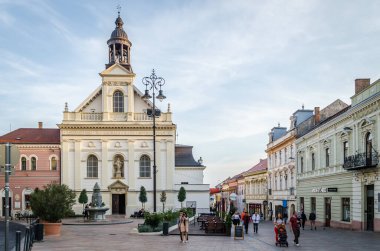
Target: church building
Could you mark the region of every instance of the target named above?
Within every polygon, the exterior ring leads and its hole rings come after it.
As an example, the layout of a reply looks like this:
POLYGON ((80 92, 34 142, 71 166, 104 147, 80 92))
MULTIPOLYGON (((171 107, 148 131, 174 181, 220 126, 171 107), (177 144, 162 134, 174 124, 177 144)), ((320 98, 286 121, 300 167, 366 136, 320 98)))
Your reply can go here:
MULTIPOLYGON (((147 192, 147 202, 144 210, 153 211, 153 171, 154 147, 156 154, 156 185, 157 211, 161 211, 160 193, 165 190, 167 197, 164 209, 178 209, 181 205, 177 198, 178 192, 181 186, 185 187, 187 200, 182 204, 194 208, 199 212, 209 211, 209 184, 203 184, 203 172, 205 168, 201 161, 194 161, 191 146, 176 145, 176 126, 172 120, 172 114, 169 104, 166 111, 157 112, 152 103, 148 100, 143 99, 143 94, 135 85, 136 76, 132 69, 131 62, 131 48, 132 44, 123 28, 123 21, 119 14, 115 22, 116 26, 107 43, 108 62, 105 70, 100 73, 101 83, 75 110, 70 111, 66 103, 62 123, 58 125, 60 129, 61 139, 62 183, 67 185, 79 195, 82 189, 86 189, 90 197, 94 185, 98 182, 104 204, 111 209, 106 214, 119 214, 128 216, 142 207, 139 198, 140 187, 144 186, 147 192), (152 114, 148 111, 154 111, 155 116, 155 145, 153 141, 153 121, 152 114)), ((82 206, 78 204, 74 209, 77 214, 81 212, 82 206)), ((137 77, 138 83, 143 77, 137 77)), ((156 77, 153 71, 151 77, 156 77)))

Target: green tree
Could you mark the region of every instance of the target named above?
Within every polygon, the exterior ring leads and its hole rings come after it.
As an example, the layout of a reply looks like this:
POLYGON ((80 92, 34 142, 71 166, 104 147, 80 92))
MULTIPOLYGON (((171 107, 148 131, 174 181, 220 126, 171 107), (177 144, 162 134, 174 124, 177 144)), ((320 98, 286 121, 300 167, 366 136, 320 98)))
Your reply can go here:
POLYGON ((43 190, 35 189, 30 198, 30 204, 34 215, 38 217, 43 220, 54 223, 59 222, 65 217, 73 213, 72 207, 75 203, 75 193, 66 185, 62 185, 53 183, 46 186, 45 185, 43 190))
POLYGON ((163 205, 163 212, 166 212, 164 210, 164 206, 167 198, 166 193, 165 191, 162 191, 160 195, 160 200, 163 205))
POLYGON ((83 189, 80 194, 79 199, 78 197, 78 202, 82 204, 83 206, 83 211, 84 209, 84 203, 85 205, 88 201, 88 197, 87 194, 86 189, 83 189))
POLYGON ((142 204, 142 208, 145 208, 144 205, 147 201, 147 197, 146 190, 144 186, 141 186, 140 190, 139 199, 139 200, 142 204))
POLYGON ((178 194, 178 201, 181 202, 181 208, 183 208, 183 201, 185 201, 186 197, 186 191, 184 187, 181 187, 178 194))

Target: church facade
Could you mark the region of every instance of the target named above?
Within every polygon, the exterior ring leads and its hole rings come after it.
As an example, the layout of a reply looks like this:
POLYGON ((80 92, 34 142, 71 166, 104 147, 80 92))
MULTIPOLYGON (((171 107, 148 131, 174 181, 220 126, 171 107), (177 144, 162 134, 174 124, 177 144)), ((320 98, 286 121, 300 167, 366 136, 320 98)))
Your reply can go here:
MULTIPOLYGON (((113 214, 129 215, 142 207, 138 197, 142 185, 147 191, 147 202, 144 209, 153 211, 153 149, 156 148, 156 184, 157 210, 161 209, 160 193, 165 190, 167 197, 165 208, 177 208, 181 206, 177 199, 178 190, 183 185, 187 191, 187 197, 190 201, 189 205, 202 211, 208 211, 209 185, 203 184, 203 172, 205 168, 200 161, 196 163, 192 155, 192 148, 188 149, 184 160, 183 156, 176 158, 176 148, 184 148, 175 144, 176 138, 176 126, 172 120, 172 115, 169 105, 166 111, 155 117, 156 133, 155 147, 153 143, 153 126, 152 117, 147 114, 147 110, 154 109, 152 103, 143 99, 143 94, 134 84, 136 77, 130 64, 131 50, 131 44, 126 33, 123 28, 123 21, 120 16, 115 20, 116 27, 107 43, 109 60, 104 71, 100 73, 101 83, 75 110, 70 112, 66 103, 62 123, 58 125, 60 130, 62 153, 62 183, 66 184, 78 194, 82 189, 86 189, 90 195, 95 184, 99 184, 104 204, 111 209, 106 213, 113 214), (180 165, 176 167, 176 161, 180 161, 180 165)), ((77 213, 81 212, 81 205, 76 205, 74 209, 77 213)))

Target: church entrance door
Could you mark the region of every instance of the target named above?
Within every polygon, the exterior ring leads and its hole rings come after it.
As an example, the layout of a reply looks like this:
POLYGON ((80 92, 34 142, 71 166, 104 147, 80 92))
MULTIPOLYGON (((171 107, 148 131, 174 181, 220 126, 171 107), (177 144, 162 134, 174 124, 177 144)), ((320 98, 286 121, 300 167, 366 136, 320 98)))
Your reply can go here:
POLYGON ((126 213, 125 209, 125 194, 112 194, 112 214, 124 214, 126 213))

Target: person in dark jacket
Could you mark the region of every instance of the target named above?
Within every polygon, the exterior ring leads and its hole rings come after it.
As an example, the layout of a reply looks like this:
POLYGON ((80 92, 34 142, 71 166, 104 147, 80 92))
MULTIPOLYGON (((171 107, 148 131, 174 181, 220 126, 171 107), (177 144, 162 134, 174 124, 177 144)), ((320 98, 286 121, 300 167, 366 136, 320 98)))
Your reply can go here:
POLYGON ((304 227, 307 220, 306 214, 305 214, 303 210, 301 214, 301 220, 302 228, 304 231, 304 227))
POLYGON ((315 231, 316 229, 315 222, 316 218, 316 214, 313 212, 311 212, 309 216, 310 223, 311 229, 312 231, 314 226, 315 231))
POLYGON ((245 229, 245 233, 248 234, 249 224, 250 220, 250 216, 249 213, 246 212, 244 215, 244 216, 243 220, 245 229))

